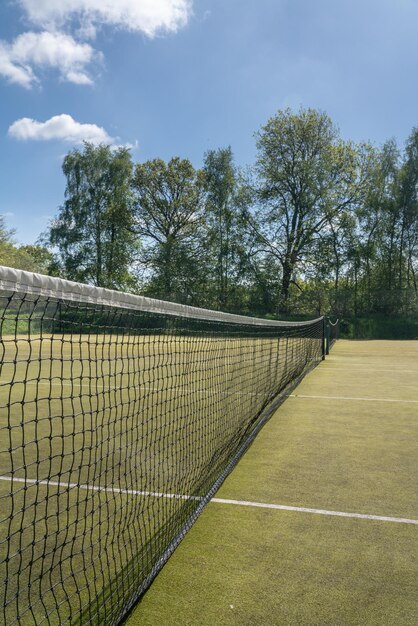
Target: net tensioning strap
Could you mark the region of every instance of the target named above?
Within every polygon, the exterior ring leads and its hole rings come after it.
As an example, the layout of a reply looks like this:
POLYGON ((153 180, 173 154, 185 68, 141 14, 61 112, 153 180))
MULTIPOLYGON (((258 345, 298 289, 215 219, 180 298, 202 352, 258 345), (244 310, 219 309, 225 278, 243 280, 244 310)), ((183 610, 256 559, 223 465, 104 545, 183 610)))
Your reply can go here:
POLYGON ((2 617, 4 625, 117 624, 147 587, 267 419, 299 379, 323 357, 323 319, 297 323, 268 321, 177 305, 0 267, 0 550, 2 617))

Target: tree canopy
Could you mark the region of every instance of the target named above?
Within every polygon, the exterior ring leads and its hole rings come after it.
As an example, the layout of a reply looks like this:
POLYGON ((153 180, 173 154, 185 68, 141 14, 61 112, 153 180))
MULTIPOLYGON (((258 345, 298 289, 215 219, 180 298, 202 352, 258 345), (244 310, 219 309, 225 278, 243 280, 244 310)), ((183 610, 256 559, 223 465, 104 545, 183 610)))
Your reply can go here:
POLYGON ((180 301, 190 301, 196 287, 197 271, 196 263, 199 252, 203 211, 203 194, 201 173, 195 169, 189 160, 176 157, 166 163, 160 159, 155 159, 136 166, 133 180, 135 228, 144 245, 141 261, 148 273, 149 283, 149 293, 163 299, 176 299, 180 301))
POLYGON ((134 262, 136 245, 133 230, 132 195, 131 189, 132 171, 133 166, 129 150, 125 148, 114 149, 106 145, 95 146, 86 142, 82 150, 76 149, 72 151, 65 157, 62 170, 66 179, 65 200, 49 230, 49 241, 51 246, 57 249, 58 261, 64 274, 74 280, 82 281, 109 288, 128 288, 132 283, 130 265, 134 262))
POLYGON ((207 150, 199 168, 186 158, 156 159, 134 164, 129 149, 87 144, 70 152, 62 162, 66 181, 65 198, 46 234, 36 246, 17 246, 2 220, 0 224, 0 262, 60 275, 106 287, 124 289, 199 306, 259 315, 307 315, 329 313, 348 315, 405 315, 418 314, 418 129, 413 129, 403 150, 392 139, 379 147, 344 140, 329 115, 316 109, 278 110, 256 134, 256 161, 244 169, 237 167, 231 147, 207 150))
POLYGON ((6 227, 6 220, 4 216, 0 215, 0 265, 6 266, 28 271, 50 274, 55 274, 55 265, 53 255, 48 249, 40 245, 29 245, 25 246, 16 244, 15 239, 15 231, 6 227))

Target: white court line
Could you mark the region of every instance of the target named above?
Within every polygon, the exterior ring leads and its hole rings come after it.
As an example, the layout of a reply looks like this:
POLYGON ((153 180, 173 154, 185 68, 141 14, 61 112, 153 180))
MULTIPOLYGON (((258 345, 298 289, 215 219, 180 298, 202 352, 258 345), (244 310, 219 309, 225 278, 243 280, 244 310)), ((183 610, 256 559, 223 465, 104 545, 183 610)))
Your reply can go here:
MULTIPOLYGON (((369 367, 366 369, 365 367, 363 371, 369 373, 388 372, 392 373, 396 372, 405 373, 405 372, 410 373, 417 373, 418 375, 418 370, 410 369, 372 369, 369 367)), ((341 368, 335 367, 334 368, 332 364, 328 364, 327 368, 322 364, 321 369, 328 369, 333 372, 336 371, 342 371, 348 374, 349 370, 346 368, 341 368)), ((352 371, 358 372, 358 369, 352 371)))
MULTIPOLYGON (((107 392, 112 391, 125 391, 133 387, 131 386, 106 387, 102 385, 93 383, 67 383, 57 379, 53 379, 50 381, 8 381, 0 383, 0 391, 3 386, 25 384, 23 385, 42 386, 48 386, 48 387, 56 385, 62 387, 69 387, 73 388, 78 387, 85 387, 93 390, 99 390, 107 392)), ((158 388, 158 386, 140 384, 136 386, 141 390, 145 390, 152 391, 152 393, 159 393, 176 390, 177 391, 186 389, 193 392, 193 394, 201 394, 210 396, 214 396, 214 392, 210 390, 194 389, 190 389, 190 385, 175 386, 158 388)), ((257 397, 262 395, 264 396, 263 392, 256 392, 234 391, 235 392, 225 391, 222 395, 233 395, 252 396, 257 397)), ((58 399, 54 397, 53 399, 58 399)))
MULTIPOLYGON (((212 503, 279 510, 350 518, 361 519, 418 525, 418 519, 414 519, 356 513, 327 510, 256 502, 217 498, 211 498, 212 503)), ((56 486, 67 488, 75 488, 92 491, 98 491, 131 495, 158 497, 170 499, 191 500, 202 501, 204 498, 197 496, 136 490, 113 487, 102 487, 93 485, 72 483, 66 483, 54 481, 20 478, 8 476, 0 476, 0 480, 4 481, 56 486)))
POLYGON ((0 480, 12 482, 26 483, 37 485, 57 486, 69 489, 76 488, 89 491, 116 493, 131 495, 145 496, 158 497, 170 499, 191 500, 196 500, 201 501, 203 497, 178 494, 165 493, 127 489, 118 488, 113 486, 109 487, 105 487, 88 484, 68 483, 57 481, 43 480, 5 476, 0 475, 0 480))
POLYGON ((413 519, 383 516, 364 514, 347 512, 343 512, 327 510, 292 506, 253 502, 249 501, 231 500, 214 498, 210 501, 212 502, 242 506, 263 508, 279 510, 309 513, 323 515, 344 517, 349 518, 364 519, 380 521, 384 521, 409 524, 418 525, 418 520, 413 519))
MULTIPOLYGON (((365 361, 361 362, 346 362, 345 360, 335 359, 328 356, 326 360, 321 362, 319 366, 323 367, 326 365, 331 366, 336 365, 340 365, 344 364, 344 367, 354 366, 357 368, 367 370, 374 366, 384 365, 380 359, 378 362, 369 362, 365 361)), ((399 371, 403 371, 404 367, 398 367, 394 366, 390 369, 395 372, 399 371)))
POLYGON ((340 400, 364 401, 377 402, 405 403, 418 403, 418 400, 404 400, 400 399, 378 398, 359 397, 343 396, 334 396, 316 395, 294 394, 290 394, 286 397, 292 398, 315 399, 340 400))

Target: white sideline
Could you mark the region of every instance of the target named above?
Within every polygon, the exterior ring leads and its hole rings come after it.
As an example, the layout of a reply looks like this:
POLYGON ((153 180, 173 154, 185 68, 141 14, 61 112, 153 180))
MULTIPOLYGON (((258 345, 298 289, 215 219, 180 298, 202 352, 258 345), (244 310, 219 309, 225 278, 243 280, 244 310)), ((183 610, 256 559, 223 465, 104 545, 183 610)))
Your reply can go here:
POLYGON ((292 398, 313 399, 341 400, 365 401, 378 402, 406 403, 418 403, 418 400, 407 400, 399 399, 379 398, 358 397, 344 396, 334 396, 316 395, 294 394, 288 394, 287 398, 288 397, 292 398))
MULTIPOLYGON (((418 519, 414 519, 384 516, 327 510, 256 502, 217 498, 211 498, 212 503, 279 510, 350 518, 361 519, 418 525, 418 519)), ((62 487, 69 489, 75 488, 93 491, 99 491, 132 495, 158 497, 170 499, 189 500, 193 500, 202 501, 203 497, 178 494, 164 493, 129 489, 125 489, 114 487, 104 487, 86 484, 66 483, 55 481, 41 480, 8 476, 0 476, 0 480, 41 485, 48 485, 62 487)))

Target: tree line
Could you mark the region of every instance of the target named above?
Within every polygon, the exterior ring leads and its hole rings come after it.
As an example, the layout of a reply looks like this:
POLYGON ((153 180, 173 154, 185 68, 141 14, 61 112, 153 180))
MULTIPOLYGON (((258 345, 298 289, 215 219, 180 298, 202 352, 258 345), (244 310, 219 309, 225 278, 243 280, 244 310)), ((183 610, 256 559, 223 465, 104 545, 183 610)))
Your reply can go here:
POLYGON ((174 157, 167 162, 157 159, 134 164, 129 149, 89 144, 69 152, 62 163, 66 182, 65 197, 56 217, 35 246, 17 248, 0 222, 0 263, 5 257, 5 249, 26 255, 25 259, 12 258, 15 267, 22 263, 52 274, 108 288, 126 290, 168 300, 227 311, 269 316, 327 314, 350 316, 380 314, 397 316, 418 313, 418 129, 413 129, 402 151, 393 139, 381 147, 343 140, 328 114, 314 109, 302 109, 297 112, 286 109, 277 112, 256 134, 256 162, 246 168, 237 168, 231 147, 206 152, 201 168, 195 168, 188 159, 174 157))

